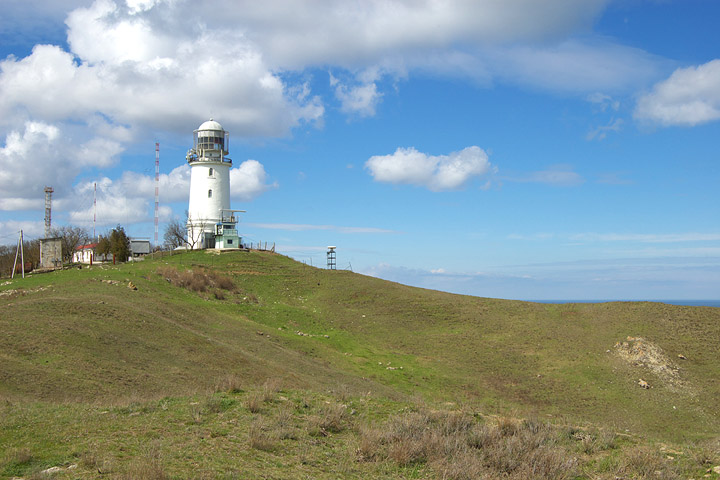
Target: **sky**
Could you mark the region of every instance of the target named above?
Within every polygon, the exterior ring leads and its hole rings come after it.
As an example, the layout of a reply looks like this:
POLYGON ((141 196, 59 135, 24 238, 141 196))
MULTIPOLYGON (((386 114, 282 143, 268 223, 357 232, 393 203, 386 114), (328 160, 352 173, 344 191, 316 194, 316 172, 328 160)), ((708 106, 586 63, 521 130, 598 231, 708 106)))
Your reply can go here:
POLYGON ((74 225, 102 234, 119 224, 132 236, 154 239, 155 142, 160 144, 160 243, 166 222, 186 219, 190 176, 184 153, 192 146, 192 131, 212 117, 230 133, 232 208, 245 210, 238 228, 245 242, 276 244, 276 251, 324 269, 327 245, 337 246, 337 267, 411 285, 485 297, 531 300, 720 300, 720 2, 713 0, 450 0, 440 1, 212 0, 4 0, 0 22, 0 244, 15 244, 21 228, 26 238, 42 238, 44 231, 44 186, 53 186, 52 226, 74 225))

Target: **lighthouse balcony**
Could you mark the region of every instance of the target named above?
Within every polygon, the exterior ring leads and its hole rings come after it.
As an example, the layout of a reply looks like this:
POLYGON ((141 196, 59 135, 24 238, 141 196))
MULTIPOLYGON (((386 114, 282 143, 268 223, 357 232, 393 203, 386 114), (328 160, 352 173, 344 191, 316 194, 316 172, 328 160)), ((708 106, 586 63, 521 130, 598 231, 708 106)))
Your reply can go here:
POLYGON ((208 152, 200 152, 200 154, 194 151, 189 151, 186 156, 187 163, 208 162, 218 162, 232 164, 232 159, 222 156, 218 153, 208 152))

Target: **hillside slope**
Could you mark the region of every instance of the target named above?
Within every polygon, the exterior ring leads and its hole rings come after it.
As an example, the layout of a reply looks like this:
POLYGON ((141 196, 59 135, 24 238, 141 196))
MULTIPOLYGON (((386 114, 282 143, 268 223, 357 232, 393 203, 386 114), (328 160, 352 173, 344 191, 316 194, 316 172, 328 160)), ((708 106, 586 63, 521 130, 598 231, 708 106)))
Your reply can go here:
POLYGON ((0 396, 13 400, 92 401, 144 400, 208 391, 230 374, 252 385, 274 377, 289 387, 319 390, 370 391, 393 399, 421 396, 429 401, 448 401, 476 406, 487 412, 560 417, 576 422, 605 425, 660 439, 683 440, 716 436, 720 430, 720 370, 715 353, 720 349, 720 309, 647 303, 618 303, 551 305, 470 297, 414 288, 348 272, 319 270, 275 254, 256 252, 223 253, 193 252, 125 265, 88 268, 38 275, 0 287, 0 396), (202 284, 180 286, 172 277, 187 271, 231 277, 238 290, 234 291, 202 284), (653 388, 643 389, 637 383, 642 378, 653 388))

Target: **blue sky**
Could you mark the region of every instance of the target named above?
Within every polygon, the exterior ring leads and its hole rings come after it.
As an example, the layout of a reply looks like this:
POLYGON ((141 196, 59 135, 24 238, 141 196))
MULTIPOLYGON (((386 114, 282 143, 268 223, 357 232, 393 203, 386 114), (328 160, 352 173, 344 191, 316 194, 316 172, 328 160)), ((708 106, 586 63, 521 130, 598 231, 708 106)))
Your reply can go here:
POLYGON ((230 132, 232 207, 245 210, 239 229, 246 242, 275 242, 280 253, 324 267, 326 245, 337 245, 337 267, 423 287, 482 296, 518 299, 720 299, 720 35, 717 28, 720 3, 710 0, 594 0, 401 2, 111 0, 27 1, 6 1, 0 25, 0 242, 12 245, 21 227, 29 238, 43 235, 43 186, 54 186, 53 223, 92 227, 93 184, 98 184, 97 232, 122 224, 133 236, 154 237, 154 144, 160 142, 160 239, 167 220, 185 218, 190 174, 184 158, 196 126, 212 116, 230 132))

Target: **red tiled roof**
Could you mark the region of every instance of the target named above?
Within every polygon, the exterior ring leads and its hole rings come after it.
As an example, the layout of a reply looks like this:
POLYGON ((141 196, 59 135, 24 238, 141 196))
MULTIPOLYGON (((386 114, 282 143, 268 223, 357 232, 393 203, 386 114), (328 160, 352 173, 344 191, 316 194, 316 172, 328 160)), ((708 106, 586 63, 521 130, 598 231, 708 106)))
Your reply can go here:
POLYGON ((93 249, 99 244, 97 243, 91 243, 93 244, 82 245, 77 247, 76 250, 80 250, 93 249))

